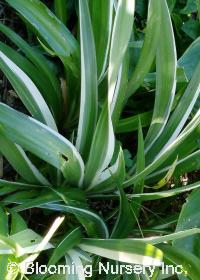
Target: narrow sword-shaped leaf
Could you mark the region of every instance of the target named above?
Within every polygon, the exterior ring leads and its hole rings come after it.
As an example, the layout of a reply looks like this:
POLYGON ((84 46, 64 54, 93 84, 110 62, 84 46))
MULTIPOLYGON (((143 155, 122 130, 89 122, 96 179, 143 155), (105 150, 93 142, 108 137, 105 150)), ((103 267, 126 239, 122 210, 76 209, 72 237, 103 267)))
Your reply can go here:
POLYGON ((108 166, 112 158, 114 150, 115 142, 113 127, 112 125, 110 113, 107 102, 103 108, 98 121, 96 129, 94 134, 92 143, 88 160, 86 164, 84 182, 84 187, 88 189, 92 189, 95 185, 93 183, 108 166))
POLYGON ((185 276, 190 277, 190 279, 194 280, 198 280, 199 279, 200 271, 199 260, 196 256, 185 250, 179 248, 175 248, 171 246, 167 245, 159 245, 158 248, 162 250, 164 257, 171 261, 177 265, 182 265, 185 272, 185 276))
POLYGON ((135 4, 135 0, 119 0, 117 5, 117 9, 114 22, 111 41, 110 54, 109 60, 108 77, 108 94, 109 104, 111 104, 113 100, 119 71, 121 65, 130 39, 133 25, 134 18, 135 4), (119 36, 120 33, 120 38, 119 36))
POLYGON ((119 70, 125 53, 127 48, 129 39, 131 34, 133 19, 134 9, 135 5, 134 1, 128 0, 124 1, 120 0, 118 3, 117 11, 114 23, 112 38, 111 43, 111 48, 109 61, 108 80, 108 98, 105 103, 99 118, 92 144, 87 164, 86 165, 86 170, 84 182, 85 187, 89 189, 91 188, 92 181, 105 169, 109 164, 112 158, 113 153, 115 144, 113 128, 110 111, 113 98, 118 75, 119 70), (125 29, 129 24, 128 28, 128 32, 126 31, 120 40, 118 43, 117 33, 123 24, 125 29))
POLYGON ((21 99, 24 104, 32 115, 37 119, 46 124, 50 127, 55 130, 57 130, 57 128, 53 117, 48 107, 40 93, 34 84, 26 74, 14 63, 5 55, 0 50, 0 67, 1 69, 5 74, 8 78, 21 99))
POLYGON ((73 184, 81 184, 83 178, 84 166, 82 159, 80 155, 73 145, 65 138, 61 135, 43 124, 23 114, 16 111, 1 103, 0 104, 0 133, 11 140, 50 164, 57 168, 61 170, 64 176, 67 180, 73 184))
POLYGON ((149 112, 145 112, 137 115, 119 120, 119 121, 116 128, 116 133, 124 133, 128 132, 135 131, 138 129, 138 119, 140 119, 142 127, 146 127, 150 125, 152 116, 152 112, 150 110, 149 112))
POLYGON ((9 231, 8 226, 8 216, 4 210, 2 210, 4 209, 0 207, 0 225, 1 223, 0 231, 0 235, 8 236, 9 231))
POLYGON ((104 170, 93 182, 91 186, 92 190, 92 193, 97 192, 104 192, 116 189, 116 187, 121 185, 124 181, 125 175, 125 163, 124 156, 121 146, 119 149, 119 153, 116 161, 113 165, 104 170))
MULTIPOLYGON (((137 155, 136 170, 136 174, 138 174, 142 172, 145 168, 145 162, 144 143, 143 133, 142 129, 141 122, 139 119, 138 126, 138 142, 137 155)), ((140 212, 141 204, 142 200, 139 198, 135 198, 132 202, 132 209, 134 216, 134 221, 136 221, 138 217, 140 212)), ((134 184, 134 188, 133 189, 135 194, 143 193, 144 187, 144 177, 140 177, 142 178, 137 182, 134 184)))
MULTIPOLYGON (((176 228, 176 232, 187 230, 193 228, 198 228, 200 227, 199 214, 199 206, 200 200, 199 198, 200 190, 198 189, 192 192, 187 199, 186 203, 183 205, 178 221, 176 228)), ((200 242, 199 233, 198 231, 196 235, 186 237, 182 239, 174 241, 173 244, 174 248, 178 247, 192 253, 198 257, 199 258, 200 257, 200 253, 198 249, 199 247, 200 242)))
POLYGON ((141 53, 139 60, 133 73, 129 82, 127 90, 127 98, 131 96, 141 85, 146 75, 149 71, 155 57, 160 33, 161 9, 162 9, 161 5, 161 1, 153 0, 149 0, 148 15, 147 26, 146 31, 145 38, 141 53))
POLYGON ((196 183, 190 185, 177 188, 175 188, 171 190, 156 192, 148 193, 138 194, 128 195, 129 198, 132 198, 137 197, 142 199, 142 201, 149 201, 162 199, 175 196, 186 192, 191 191, 195 189, 199 189, 200 187, 200 182, 196 182, 196 183))
POLYGON ((200 67, 200 63, 199 63, 189 84, 184 94, 181 98, 177 106, 169 120, 165 128, 160 136, 151 148, 147 153, 146 158, 147 156, 147 161, 150 162, 154 157, 159 155, 160 152, 165 150, 176 138, 181 131, 187 120, 194 106, 199 95, 200 89, 200 80, 199 75, 200 67))
POLYGON ((184 53, 179 59, 178 61, 178 65, 183 67, 189 80, 191 79, 194 72, 198 64, 198 62, 200 59, 200 38, 198 37, 188 48, 184 53))
POLYGON ((39 0, 33 0, 29 1, 25 0, 6 0, 6 2, 20 13, 28 22, 35 30, 38 35, 48 44, 55 53, 62 61, 65 66, 70 68, 76 77, 79 75, 79 71, 78 67, 79 63, 79 47, 77 41, 63 23, 39 0))
POLYGON ((169 116, 172 107, 175 94, 176 86, 176 77, 177 59, 175 41, 171 20, 167 4, 165 0, 161 1, 162 8, 162 12, 160 26, 161 24, 161 29, 156 58, 156 95, 153 115, 151 124, 149 130, 145 139, 145 144, 146 150, 150 148, 162 132, 165 126, 169 116))
POLYGON ((148 237, 141 239, 135 238, 132 240, 144 241, 146 243, 153 244, 151 245, 159 244, 164 242, 180 240, 183 238, 188 237, 190 237, 198 233, 200 233, 200 228, 192 228, 194 229, 190 229, 176 232, 171 234, 160 236, 159 237, 157 236, 148 237))
MULTIPOLYGON (((163 191, 138 194, 129 194, 127 195, 129 199, 136 198, 141 198, 143 202, 144 201, 147 201, 158 200, 166 198, 171 197, 184 193, 200 188, 200 182, 198 182, 190 185, 172 189, 172 190, 163 191)), ((104 194, 106 195, 100 194, 92 194, 88 196, 92 198, 109 199, 117 199, 119 195, 117 194, 104 194)))
POLYGON ((104 74, 106 70, 110 44, 110 40, 112 31, 113 6, 113 0, 109 1, 105 1, 97 0, 96 1, 90 0, 89 2, 91 18, 94 36, 96 51, 96 52, 98 75, 99 80, 102 80, 101 79, 104 74))
POLYGON ((13 235, 25 230, 28 228, 26 223, 24 219, 17 213, 16 212, 12 212, 11 215, 11 227, 10 234, 13 235))
MULTIPOLYGON (((193 153, 192 153, 187 156, 182 158, 181 160, 177 161, 173 175, 177 177, 187 172, 191 172, 200 168, 200 150, 198 150, 193 153)), ((170 166, 168 166, 163 168, 162 168, 148 176, 146 181, 149 182, 154 182, 160 179, 170 168, 170 166)))
POLYGON ((54 250, 52 255, 51 256, 49 261, 48 262, 48 266, 56 264, 67 252, 67 251, 71 249, 75 246, 79 244, 82 238, 82 235, 81 230, 79 227, 71 231, 64 238, 57 246, 54 250))
MULTIPOLYGON (((108 230, 106 225, 102 219, 101 217, 100 217, 95 213, 89 210, 89 209, 78 207, 67 205, 60 204, 56 203, 48 203, 36 206, 37 207, 56 211, 70 213, 76 215, 76 216, 81 224, 85 227, 89 235, 95 237, 108 238, 108 230)), ((23 210, 23 203, 22 205, 17 207, 16 209, 19 210, 23 210)), ((32 206, 29 207, 32 208, 32 206)))
POLYGON ((79 3, 80 30, 81 40, 81 97, 80 112, 78 130, 76 146, 80 152, 84 159, 87 159, 92 139, 91 135, 93 135, 95 129, 97 118, 97 113, 98 107, 97 98, 98 94, 97 89, 97 73, 96 58, 95 47, 88 5, 87 0, 80 0, 79 3))
POLYGON ((186 127, 183 131, 162 153, 150 164, 140 173, 135 175, 130 178, 124 183, 124 187, 130 186, 132 184, 136 182, 145 176, 145 177, 156 169, 163 163, 167 160, 170 155, 175 154, 175 159, 177 156, 176 151, 180 146, 191 134, 199 125, 200 119, 200 108, 199 110, 194 117, 186 127))
POLYGON ((120 116, 121 115, 124 102, 128 79, 128 68, 130 61, 130 59, 128 51, 127 51, 125 55, 121 66, 119 72, 117 81, 114 95, 112 104, 111 105, 111 109, 112 119, 114 130, 116 130, 116 127, 118 123, 120 116))
POLYGON ((21 147, 17 145, 2 135, 0 135, 0 150, 5 157, 9 162, 14 169, 28 182, 31 183, 40 183, 43 185, 49 185, 48 181, 39 171, 31 162, 21 147))
POLYGON ((127 238, 130 233, 130 232, 133 227, 133 222, 130 203, 127 198, 123 190, 119 187, 120 204, 119 213, 116 221, 111 234, 111 238, 127 238), (126 218, 129 217, 128 219, 126 218))
MULTIPOLYGON (((42 85, 43 85, 41 88, 45 95, 45 99, 50 107, 58 120, 60 117, 61 112, 60 108, 62 107, 61 99, 62 101, 61 89, 58 78, 56 76, 53 69, 49 66, 49 61, 39 52, 33 47, 32 47, 24 40, 17 34, 12 30, 6 26, 0 23, 0 31, 10 39, 26 56, 33 64, 37 69, 37 79, 42 81, 42 85), (42 75, 38 75, 38 70, 39 72, 42 75)), ((17 65, 21 68, 19 64, 17 65)))
POLYGON ((26 183, 20 183, 14 182, 3 180, 0 179, 0 191, 1 195, 8 194, 16 191, 19 190, 32 189, 36 187, 40 188, 42 186, 33 185, 26 183))
POLYGON ((128 239, 112 239, 108 240, 102 239, 83 239, 83 242, 78 246, 82 249, 93 254, 99 255, 106 258, 116 260, 122 262, 136 264, 149 265, 153 265, 158 266, 161 264, 163 255, 161 251, 157 249, 153 246, 149 244, 146 244, 142 242, 135 241, 128 239))
POLYGON ((67 23, 67 1, 65 0, 54 0, 54 7, 56 16, 65 24, 67 23))

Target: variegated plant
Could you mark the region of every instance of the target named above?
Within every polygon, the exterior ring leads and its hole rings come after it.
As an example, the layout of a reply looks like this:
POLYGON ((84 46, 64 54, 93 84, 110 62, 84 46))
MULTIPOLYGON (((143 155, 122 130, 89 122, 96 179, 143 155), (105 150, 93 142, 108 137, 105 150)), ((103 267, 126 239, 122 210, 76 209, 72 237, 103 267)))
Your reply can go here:
MULTIPOLYGON (((50 211, 73 215, 74 219, 62 228, 62 232, 54 241, 54 248, 46 265, 53 265, 64 261, 68 264, 74 263, 78 266, 90 262, 95 266, 101 257, 120 262, 158 266, 152 279, 160 279, 159 267, 162 261, 166 263, 181 264, 190 279, 198 280, 200 273, 200 254, 194 249, 199 243, 199 210, 192 205, 198 206, 200 199, 199 188, 200 182, 181 187, 176 186, 172 189, 159 190, 168 183, 172 176, 177 177, 184 173, 199 169, 200 163, 199 137, 200 133, 200 113, 198 100, 200 89, 200 62, 190 60, 197 45, 200 46, 199 39, 193 43, 182 57, 178 60, 173 28, 167 0, 149 0, 147 22, 143 38, 137 41, 134 36, 135 28, 134 20, 135 0, 83 0, 75 1, 55 0, 53 10, 48 9, 41 0, 6 0, 7 4, 16 10, 34 38, 34 44, 28 43, 6 25, 0 24, 0 32, 17 47, 13 48, 0 41, 0 67, 24 105, 28 113, 24 114, 0 102, 0 152, 7 159, 18 175, 15 182, 0 180, 1 205, 17 212, 36 207, 50 211), (135 232, 143 202, 173 197, 192 190, 194 191, 180 214, 175 232, 172 230, 160 237, 155 237, 158 231, 152 226, 153 238, 136 238, 135 232), (69 1, 77 7, 78 23, 72 33, 67 27, 67 6, 69 1), (130 102, 135 102, 135 96, 139 96, 144 104, 150 99, 155 99, 150 110, 146 111, 139 107, 127 116, 126 109, 130 102), (124 139, 128 133, 137 144, 137 149, 133 149, 131 166, 126 166, 124 156, 126 144, 124 139), (106 218, 96 211, 95 203, 101 206, 103 200, 120 202, 106 218), (133 52, 136 48, 139 53, 133 65, 133 52)), ((31 279, 85 279, 83 274, 79 273, 75 275, 52 276, 46 275, 42 278, 32 274, 31 279)), ((129 279, 125 274, 117 279, 129 279)), ((100 279, 94 274, 92 279, 100 279)), ((149 279, 147 274, 143 279, 149 279)), ((20 269, 19 274, 24 275, 20 269)))

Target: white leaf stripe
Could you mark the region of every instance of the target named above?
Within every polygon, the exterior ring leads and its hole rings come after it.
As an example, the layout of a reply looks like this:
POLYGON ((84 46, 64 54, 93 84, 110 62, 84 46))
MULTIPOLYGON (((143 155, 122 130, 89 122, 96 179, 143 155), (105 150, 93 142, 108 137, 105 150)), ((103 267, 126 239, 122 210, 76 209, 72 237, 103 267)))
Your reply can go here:
POLYGON ((0 50, 0 58, 3 63, 2 67, 1 67, 4 72, 5 70, 8 75, 8 77, 11 83, 14 82, 13 86, 14 86, 22 101, 27 108, 34 117, 39 120, 43 122, 53 129, 57 131, 57 128, 53 117, 46 103, 37 88, 28 76, 14 63, 2 52, 0 50), (8 67, 10 69, 12 73, 6 71, 4 67, 8 67), (21 89, 21 87, 19 91, 18 87, 21 83, 25 90, 21 89), (15 83, 19 84, 18 85, 17 87, 15 83), (16 81, 13 79, 17 79, 16 81))
POLYGON ((82 159, 80 155, 72 143, 60 134, 38 121, 21 113, 18 112, 4 104, 0 102, 0 131, 3 135, 19 145, 26 150, 31 152, 60 170, 62 170, 63 175, 70 183, 81 185, 82 183, 84 171, 84 164, 82 159))
POLYGON ((81 100, 79 122, 78 129, 76 146, 78 150, 79 150, 84 159, 88 157, 89 149, 92 139, 91 135, 92 135, 95 129, 97 118, 97 109, 98 105, 97 96, 97 69, 96 60, 95 45, 92 31, 92 27, 90 19, 89 10, 87 0, 80 0, 79 3, 80 25, 81 45, 81 100))
POLYGON ((116 14, 114 22, 113 30, 112 35, 110 51, 109 65, 108 74, 108 100, 109 106, 111 106, 113 99, 118 75, 123 58, 126 51, 131 34, 134 18, 135 4, 135 0, 119 0, 118 2, 116 14), (120 32, 120 38, 119 35, 119 30, 120 32))
POLYGON ((146 137, 145 142, 146 150, 150 149, 150 148, 162 132, 167 122, 171 109, 175 95, 176 87, 176 80, 177 58, 175 41, 171 19, 167 4, 165 0, 161 1, 162 11, 161 21, 161 26, 160 39, 158 44, 158 48, 156 58, 156 67, 157 71, 156 80, 156 95, 153 115, 151 125, 146 137))

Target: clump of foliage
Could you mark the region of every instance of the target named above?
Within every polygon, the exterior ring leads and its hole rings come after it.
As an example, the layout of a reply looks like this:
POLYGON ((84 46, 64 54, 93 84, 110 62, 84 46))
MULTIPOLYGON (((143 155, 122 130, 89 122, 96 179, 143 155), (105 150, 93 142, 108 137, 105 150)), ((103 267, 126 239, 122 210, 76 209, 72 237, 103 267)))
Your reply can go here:
MULTIPOLYGON (((5 24, 0 23, 0 32, 11 44, 0 42, 0 68, 5 75, 24 106, 24 113, 0 102, 0 152, 17 173, 16 180, 0 180, 1 209, 0 214, 0 272, 6 280, 23 278, 23 264, 28 260, 35 260, 45 254, 45 264, 50 265, 65 263, 69 265, 83 266, 88 263, 93 263, 94 271, 99 261, 105 261, 158 266, 152 279, 161 279, 162 275, 159 267, 162 262, 166 264, 182 265, 188 279, 198 280, 200 273, 199 233, 200 221, 199 217, 200 182, 196 180, 184 186, 179 182, 180 175, 200 169, 200 152, 199 148, 200 122, 199 97, 200 85, 199 39, 191 35, 187 36, 187 26, 180 26, 180 21, 188 20, 188 13, 198 16, 198 5, 188 12, 190 1, 180 10, 181 1, 152 0, 144 1, 122 0, 115 1, 87 0, 72 1, 55 0, 53 4, 36 0, 6 0, 7 6, 15 10, 29 33, 26 40, 5 24), (65 221, 59 217, 48 231, 44 239, 30 229, 18 212, 23 216, 29 208, 32 219, 47 221, 47 214, 53 220, 57 214, 65 216, 65 221), (176 198, 192 190, 184 206, 181 199, 178 211, 169 207, 176 198), (18 264, 18 268, 13 275, 6 269, 11 260, 18 264), (180 34, 184 35, 182 50, 177 52, 176 45, 180 44, 180 34), (161 220, 154 212, 166 214, 161 220), (57 234, 51 239, 58 227, 57 234), (190 39, 196 39, 191 45, 190 39)), ((30 276, 30 279, 85 279, 82 273, 76 275, 30 276)), ((101 279, 136 279, 135 276, 119 275, 106 275, 101 279)), ((99 279, 99 275, 94 272, 91 279, 99 279)), ((142 279, 149 279, 148 272, 142 279)))

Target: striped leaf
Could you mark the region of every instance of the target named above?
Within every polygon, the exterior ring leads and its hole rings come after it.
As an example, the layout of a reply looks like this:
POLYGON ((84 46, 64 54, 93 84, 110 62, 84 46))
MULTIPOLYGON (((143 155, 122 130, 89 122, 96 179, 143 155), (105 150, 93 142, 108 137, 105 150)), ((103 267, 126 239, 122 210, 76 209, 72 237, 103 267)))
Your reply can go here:
POLYGON ((156 95, 152 120, 149 130, 145 139, 145 145, 147 150, 150 148, 162 132, 166 124, 172 107, 175 94, 176 86, 176 77, 177 59, 175 41, 171 20, 170 15, 167 4, 165 0, 161 1, 162 9, 161 19, 160 26, 161 24, 161 29, 156 58, 156 95))
POLYGON ((48 181, 39 171, 31 162, 29 158, 28 158, 26 154, 20 146, 15 144, 7 138, 2 135, 0 135, 0 150, 1 152, 9 162, 11 165, 27 182, 32 183, 39 183, 43 185, 49 185, 48 181))
POLYGON ((147 28, 146 26, 145 38, 140 57, 135 69, 130 79, 127 90, 127 98, 131 96, 140 87, 143 82, 146 75, 149 71, 151 67, 156 54, 159 39, 160 31, 160 26, 162 9, 161 2, 163 1, 151 0, 149 2, 148 13, 147 28))
POLYGON ((189 84, 186 89, 177 106, 170 118, 163 132, 160 136, 158 140, 156 141, 147 154, 148 162, 153 159, 156 155, 158 155, 160 151, 165 150, 177 137, 181 131, 185 124, 194 106, 199 95, 200 89, 200 80, 199 75, 200 67, 200 63, 199 63, 189 84))
POLYGON ((28 151, 29 151, 53 166, 62 171, 63 174, 66 179, 73 184, 80 184, 82 180, 84 167, 83 162, 79 154, 73 145, 65 138, 53 130, 39 122, 23 114, 16 111, 1 103, 0 106, 0 133, 15 143, 19 144, 23 148, 28 151))
POLYGON ((80 152, 84 159, 87 159, 91 144, 92 140, 92 136, 94 132, 96 124, 98 104, 97 103, 97 74, 96 57, 94 40, 92 31, 92 27, 90 19, 89 10, 87 0, 80 0, 79 3, 80 30, 81 40, 81 98, 80 111, 78 131, 77 138, 76 147, 80 152))
POLYGON ((163 152, 159 154, 157 158, 150 164, 140 173, 135 175, 130 178, 125 182, 124 183, 124 187, 130 186, 132 184, 140 180, 140 179, 145 177, 156 169, 167 160, 169 156, 174 155, 174 161, 176 157, 177 159, 177 150, 184 141, 187 141, 193 131, 199 126, 200 118, 200 108, 199 110, 194 117, 185 128, 182 132, 163 152))
POLYGON ((57 130, 55 122, 53 117, 49 109, 42 96, 35 85, 34 84, 26 74, 14 63, 2 52, 0 50, 0 67, 2 71, 3 71, 10 81, 22 101, 33 117, 48 125, 50 127, 55 130, 57 130))
MULTIPOLYGON (((50 109, 54 112, 56 119, 60 119, 62 111, 60 109, 62 104, 61 102, 62 98, 61 94, 61 90, 58 78, 56 76, 53 69, 50 67, 49 62, 44 56, 33 47, 31 46, 17 34, 5 25, 0 23, 0 31, 12 41, 25 55, 33 64, 32 68, 35 68, 36 72, 34 82, 37 86, 37 82, 40 86, 40 89, 50 109), (40 73, 40 75, 37 74, 40 73)), ((30 66, 30 62, 29 64, 27 73, 21 66, 21 61, 17 63, 15 59, 18 54, 19 57, 19 54, 15 52, 15 55, 11 56, 7 55, 6 51, 9 47, 8 45, 6 50, 4 46, 2 51, 9 57, 31 78, 30 74, 31 72, 30 66)), ((1 45, 2 47, 2 42, 1 45)))
POLYGON ((56 16, 65 24, 66 24, 67 20, 67 1, 65 0, 54 0, 54 7, 56 16))
POLYGON ((109 62, 108 75, 108 94, 109 104, 111 104, 113 100, 114 96, 117 79, 122 62, 128 45, 132 30, 134 17, 135 5, 135 0, 118 0, 117 8, 113 28, 111 42, 109 62))
POLYGON ((92 24, 94 36, 96 51, 97 64, 98 74, 98 79, 101 80, 106 70, 108 59, 109 49, 112 30, 113 7, 113 0, 109 1, 95 0, 97 1, 90 0, 89 3, 90 7, 90 11, 92 24))
POLYGON ((33 0, 29 1, 25 0, 6 0, 7 3, 20 13, 21 16, 26 19, 26 20, 40 37, 55 53, 62 61, 66 67, 69 67, 76 77, 79 75, 79 71, 78 67, 79 63, 79 47, 77 42, 73 36, 61 21, 39 0, 33 0))
POLYGON ((144 242, 140 242, 128 239, 113 239, 107 240, 103 239, 99 240, 91 239, 84 239, 82 243, 79 246, 81 249, 93 254, 98 255, 104 257, 108 259, 116 260, 122 262, 135 264, 148 265, 153 265, 158 266, 161 264, 163 255, 161 251, 157 249, 153 246, 149 244, 145 244, 144 242))

